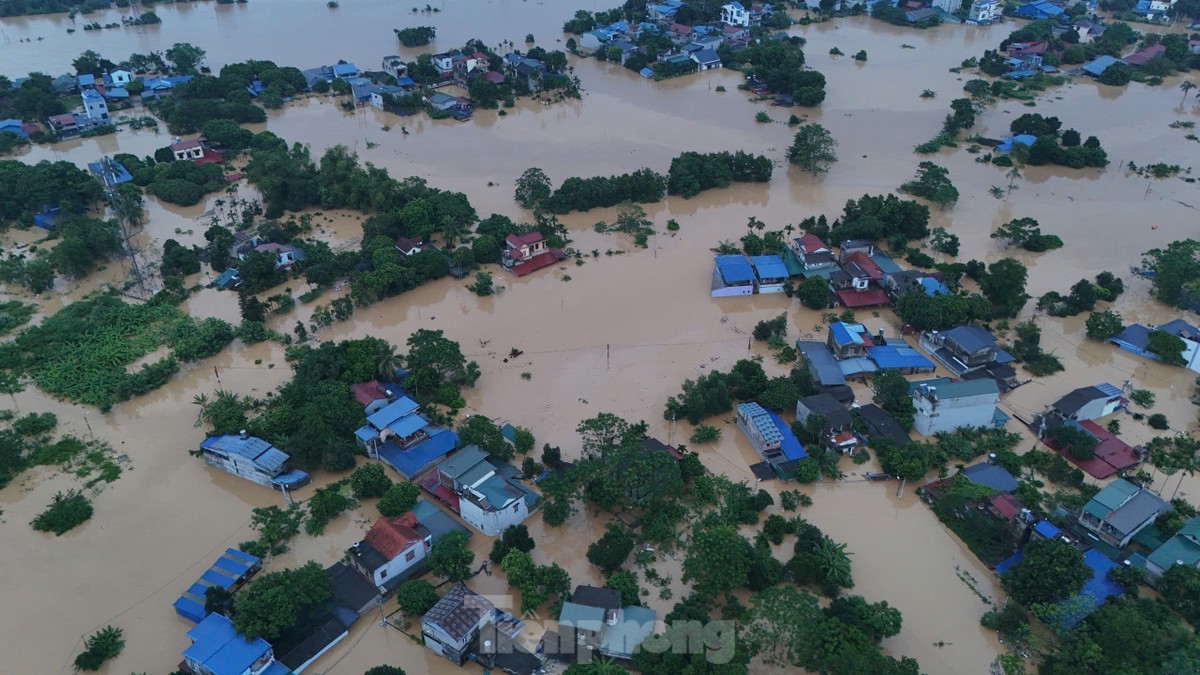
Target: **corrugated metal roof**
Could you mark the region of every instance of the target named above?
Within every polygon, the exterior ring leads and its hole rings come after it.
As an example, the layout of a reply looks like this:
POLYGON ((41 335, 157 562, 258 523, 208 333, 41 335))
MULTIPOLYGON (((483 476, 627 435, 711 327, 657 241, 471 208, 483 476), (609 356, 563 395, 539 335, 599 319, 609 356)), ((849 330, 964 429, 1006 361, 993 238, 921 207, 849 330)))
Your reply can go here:
POLYGON ((289 456, 266 441, 255 437, 248 437, 244 439, 237 435, 224 435, 207 438, 201 444, 202 448, 228 456, 241 456, 251 461, 260 467, 270 475, 274 475, 281 471, 288 461, 289 456))
POLYGON ((722 277, 726 283, 749 282, 754 280, 754 274, 753 269, 750 263, 746 258, 736 255, 724 255, 715 257, 715 263, 722 277))
POLYGON ((761 256, 752 256, 751 261, 755 271, 759 279, 770 278, 785 278, 789 276, 787 269, 780 257, 776 255, 763 255, 761 256))
POLYGON ((882 369, 935 369, 935 364, 919 352, 911 347, 905 346, 884 345, 868 349, 868 356, 882 369))
POLYGON ((798 340, 795 345, 808 363, 810 370, 821 386, 832 386, 845 385, 845 378, 835 358, 829 352, 825 344, 821 342, 798 340))

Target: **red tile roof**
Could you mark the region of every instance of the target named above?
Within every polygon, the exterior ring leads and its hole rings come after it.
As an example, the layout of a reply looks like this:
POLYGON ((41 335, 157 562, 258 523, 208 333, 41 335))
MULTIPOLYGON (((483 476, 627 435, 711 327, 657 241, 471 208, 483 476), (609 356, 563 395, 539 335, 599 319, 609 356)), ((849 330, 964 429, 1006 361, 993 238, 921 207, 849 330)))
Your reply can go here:
POLYGON ((1021 506, 1011 494, 1001 494, 988 497, 989 504, 1002 516, 1011 521, 1018 515, 1021 506))
POLYGON ((1127 64, 1135 66, 1141 66, 1150 60, 1165 53, 1166 47, 1160 44, 1157 44, 1134 53, 1128 56, 1123 59, 1127 64))
POLYGON ((852 262, 858 265, 873 281, 881 281, 883 277, 883 270, 869 257, 860 251, 852 254, 845 259, 846 262, 852 262))
POLYGON ((351 386, 353 396, 361 405, 365 406, 377 400, 385 399, 388 397, 380 391, 378 380, 372 380, 367 382, 358 383, 351 386))
POLYGON ((828 246, 818 237, 810 233, 807 233, 797 239, 804 253, 814 253, 822 250, 829 251, 828 246))
POLYGON ((544 237, 537 231, 533 231, 522 235, 511 234, 507 236, 506 241, 509 245, 518 248, 525 246, 534 244, 543 241, 544 237))
POLYGON ((181 141, 172 144, 169 148, 173 151, 178 151, 201 147, 201 139, 191 139, 187 140, 181 141))
POLYGON ((849 308, 876 306, 889 304, 888 296, 880 289, 869 289, 864 291, 850 290, 842 290, 837 292, 837 296, 843 305, 849 308))
POLYGON ((692 31, 692 27, 677 23, 675 23, 670 26, 668 30, 675 33, 686 36, 686 35, 690 35, 692 31))
POLYGON ((488 81, 497 84, 502 84, 504 81, 504 77, 501 73, 494 71, 489 71, 483 74, 483 78, 488 81))
POLYGON ((400 237, 395 240, 395 244, 398 249, 406 252, 414 249, 418 249, 422 247, 422 243, 417 240, 400 237))
POLYGON ((519 277, 527 275, 540 269, 554 265, 557 261, 563 259, 558 257, 552 252, 547 252, 535 256, 525 261, 514 264, 511 270, 519 277))
POLYGON ((67 113, 65 114, 55 115, 50 117, 49 119, 52 123, 60 125, 67 125, 76 123, 72 114, 67 113))
POLYGON ((1120 471, 1136 465, 1139 461, 1130 446, 1092 421, 1084 421, 1079 425, 1098 439, 1092 459, 1081 460, 1058 448, 1047 438, 1044 442, 1070 462, 1097 479, 1103 479, 1115 475, 1120 471))
POLYGON ((416 524, 415 516, 410 512, 398 517, 388 518, 381 518, 374 523, 364 539, 389 560, 393 559, 413 545, 419 542, 424 538, 413 528, 416 524))

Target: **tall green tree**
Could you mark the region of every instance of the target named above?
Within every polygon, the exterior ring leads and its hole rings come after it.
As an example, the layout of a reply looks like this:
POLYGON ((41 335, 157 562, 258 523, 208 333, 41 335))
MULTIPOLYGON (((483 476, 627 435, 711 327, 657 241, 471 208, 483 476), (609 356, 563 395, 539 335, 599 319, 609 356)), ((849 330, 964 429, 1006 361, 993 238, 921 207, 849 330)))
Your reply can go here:
POLYGON ((814 174, 827 173, 830 164, 837 161, 836 149, 838 144, 829 131, 819 124, 814 123, 800 126, 794 137, 792 145, 787 150, 788 161, 804 170, 814 174))
POLYGON ((1038 539, 1026 545, 1021 560, 1001 576, 1002 585, 1013 598, 1026 605, 1057 602, 1067 599, 1082 589, 1085 582, 1092 577, 1092 571, 1084 562, 1082 554, 1071 545, 1057 539, 1038 539))
POLYGON ((428 558, 429 569, 437 576, 445 578, 451 581, 461 581, 470 575, 470 567, 474 560, 476 554, 466 547, 467 533, 458 531, 446 535, 431 548, 428 558))

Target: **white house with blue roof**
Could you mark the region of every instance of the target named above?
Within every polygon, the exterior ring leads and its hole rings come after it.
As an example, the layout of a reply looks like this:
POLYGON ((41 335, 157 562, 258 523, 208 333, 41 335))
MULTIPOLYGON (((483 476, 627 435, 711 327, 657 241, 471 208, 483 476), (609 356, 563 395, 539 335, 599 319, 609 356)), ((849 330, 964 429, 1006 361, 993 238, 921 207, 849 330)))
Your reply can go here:
POLYGON ((751 263, 754 270, 756 291, 761 294, 776 293, 783 293, 784 285, 789 275, 787 269, 779 255, 761 255, 750 257, 751 263))
POLYGON ((1184 348, 1181 354, 1184 367, 1195 372, 1200 372, 1200 329, 1180 319, 1176 319, 1160 325, 1153 329, 1138 323, 1128 325, 1118 334, 1108 340, 1124 350, 1146 358, 1161 360, 1159 355, 1150 350, 1150 333, 1157 331, 1165 332, 1182 340, 1184 348))
POLYGON ((237 634, 230 619, 221 614, 215 613, 209 615, 186 634, 193 644, 183 652, 183 661, 193 673, 208 675, 289 675, 292 671, 275 660, 272 646, 260 637, 250 642, 237 634))
POLYGON ((94 89, 86 89, 81 92, 83 104, 83 111, 88 120, 93 123, 107 123, 109 119, 109 112, 107 104, 104 98, 94 89))
POLYGON ((421 486, 457 513, 469 524, 488 536, 497 536, 510 526, 523 522, 540 497, 514 480, 516 470, 506 471, 507 464, 491 462, 487 453, 477 446, 469 445, 438 465, 436 470, 421 481, 421 486))
POLYGON ((725 297, 750 295, 754 293, 755 275, 751 263, 744 257, 740 255, 721 255, 715 257, 715 265, 712 280, 711 297, 725 297))
POLYGON ((744 27, 749 27, 750 23, 750 12, 739 2, 735 1, 722 5, 721 12, 721 21, 728 25, 744 27))
POLYGON ((237 435, 223 435, 206 438, 200 445, 201 454, 207 464, 267 487, 293 489, 309 483, 310 477, 306 472, 288 468, 289 455, 262 439, 246 435, 244 431, 237 435))
POLYGON ((798 462, 808 457, 799 441, 791 431, 790 426, 774 413, 767 410, 756 402, 737 403, 736 425, 748 439, 754 449, 771 469, 782 478, 789 478, 794 476, 798 462))

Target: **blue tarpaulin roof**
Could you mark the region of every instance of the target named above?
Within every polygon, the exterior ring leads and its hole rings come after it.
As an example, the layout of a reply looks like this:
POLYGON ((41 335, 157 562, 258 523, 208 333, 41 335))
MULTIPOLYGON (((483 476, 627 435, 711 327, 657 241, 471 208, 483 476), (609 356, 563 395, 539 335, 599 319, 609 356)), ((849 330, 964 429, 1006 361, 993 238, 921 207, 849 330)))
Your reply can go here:
POLYGON ((754 280, 754 275, 752 267, 749 261, 742 256, 735 255, 716 256, 715 263, 722 277, 726 283, 749 282, 754 280))
POLYGON ((410 479, 430 467, 452 450, 458 443, 458 436, 448 429, 439 429, 432 432, 430 438, 409 449, 405 450, 391 443, 385 443, 379 450, 380 458, 406 478, 410 479))
POLYGON ((919 352, 911 347, 904 346, 884 345, 871 348, 867 351, 870 357, 881 369, 928 369, 932 371, 936 365, 919 352))
POLYGON ((789 276, 787 269, 780 257, 776 255, 763 255, 761 256, 752 256, 751 259, 754 269, 759 279, 776 278, 785 278, 789 276))
POLYGON ((1048 539, 1052 539, 1056 538, 1062 534, 1062 531, 1052 523, 1046 520, 1041 520, 1034 527, 1035 532, 1048 539))
MULTIPOLYGON (((1083 589, 1076 595, 1057 604, 1063 611, 1058 623, 1062 628, 1069 629, 1087 617, 1106 602, 1109 597, 1120 595, 1123 591, 1119 585, 1108 579, 1108 572, 1118 564, 1105 556, 1098 549, 1092 548, 1083 554, 1084 562, 1093 572, 1092 578, 1084 584, 1083 589)), ((999 576, 1023 559, 1021 551, 996 565, 995 570, 999 576)))
POLYGON ((789 425, 778 415, 769 411, 767 413, 778 430, 782 438, 781 447, 781 451, 788 460, 797 460, 806 458, 807 455, 800 442, 792 432, 789 425))

